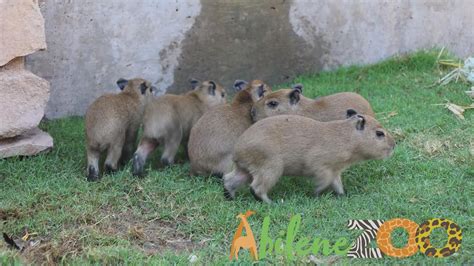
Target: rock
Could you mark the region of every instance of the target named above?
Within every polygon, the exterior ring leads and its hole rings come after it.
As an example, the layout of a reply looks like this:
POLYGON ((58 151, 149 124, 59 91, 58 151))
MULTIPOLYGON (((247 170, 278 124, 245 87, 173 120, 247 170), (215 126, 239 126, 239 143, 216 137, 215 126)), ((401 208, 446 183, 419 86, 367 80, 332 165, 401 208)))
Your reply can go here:
POLYGON ((38 153, 50 150, 53 146, 53 140, 51 136, 47 133, 43 131, 38 128, 35 128, 22 135, 12 138, 0 140, 0 159, 15 156, 30 156, 38 154, 38 153))
POLYGON ((7 64, 3 66, 0 66, 0 71, 13 70, 21 70, 25 69, 25 58, 23 57, 17 57, 12 60, 7 64))
POLYGON ((25 70, 15 69, 6 70, 1 68, 0 73, 0 139, 13 137, 22 134, 28 130, 36 127, 44 116, 44 112, 49 96, 49 83, 45 80, 25 70))
POLYGON ((46 48, 44 21, 38 5, 37 0, 0 0, 0 16, 1 20, 0 27, 0 31, 1 35, 0 40, 0 66, 3 66, 13 59, 20 56, 24 56, 46 48))

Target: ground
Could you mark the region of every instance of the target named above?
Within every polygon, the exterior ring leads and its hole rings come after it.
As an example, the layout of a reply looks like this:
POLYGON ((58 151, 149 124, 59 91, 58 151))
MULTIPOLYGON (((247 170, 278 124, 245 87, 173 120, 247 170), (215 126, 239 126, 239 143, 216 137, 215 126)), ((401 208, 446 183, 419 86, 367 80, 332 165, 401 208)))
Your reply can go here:
MULTIPOLYGON (((393 157, 384 161, 372 161, 351 167, 342 175, 347 195, 340 197, 328 194, 313 199, 310 180, 303 178, 284 178, 269 195, 277 202, 272 206, 255 201, 247 190, 238 193, 236 201, 224 201, 222 185, 218 178, 201 176, 189 177, 189 163, 159 169, 157 154, 148 166, 148 175, 142 179, 132 178, 129 165, 114 175, 104 176, 100 182, 90 183, 85 180, 85 156, 83 119, 77 117, 44 122, 41 127, 52 135, 55 141, 55 148, 49 153, 29 158, 13 158, 0 160, 0 231, 17 238, 23 236, 26 229, 33 234, 30 247, 19 253, 9 248, 5 242, 0 242, 0 264, 15 262, 32 263, 153 263, 166 263, 188 264, 190 259, 200 264, 228 263, 231 240, 240 221, 235 216, 250 209, 257 213, 248 219, 258 243, 264 216, 271 217, 270 236, 276 240, 280 231, 285 231, 291 217, 297 213, 303 217, 297 237, 326 238, 332 243, 342 236, 352 242, 361 232, 346 229, 348 219, 377 219, 408 218, 419 224, 430 218, 447 218, 456 222, 463 230, 462 248, 455 254, 445 259, 429 258, 419 253, 406 259, 385 258, 380 260, 349 259, 343 256, 317 254, 296 258, 298 263, 395 263, 399 264, 438 263, 472 264, 474 255, 474 208, 473 204, 474 150, 474 111, 466 111, 466 120, 460 120, 438 103, 451 102, 466 106, 471 102, 464 93, 470 86, 462 83, 439 86, 433 85, 445 71, 436 65, 436 52, 421 52, 411 55, 396 57, 375 65, 343 68, 336 71, 298 77, 295 82, 304 83, 304 96, 313 97, 343 91, 359 92, 371 102, 379 120, 397 138, 397 146, 393 157)), ((431 242, 438 247, 444 246, 446 234, 438 228, 431 236, 431 242)), ((395 246, 402 247, 406 242, 406 233, 398 228, 393 235, 395 246)), ((275 263, 287 262, 285 256, 272 254, 264 261, 275 263)), ((251 262, 248 251, 241 251, 239 261, 251 262)))

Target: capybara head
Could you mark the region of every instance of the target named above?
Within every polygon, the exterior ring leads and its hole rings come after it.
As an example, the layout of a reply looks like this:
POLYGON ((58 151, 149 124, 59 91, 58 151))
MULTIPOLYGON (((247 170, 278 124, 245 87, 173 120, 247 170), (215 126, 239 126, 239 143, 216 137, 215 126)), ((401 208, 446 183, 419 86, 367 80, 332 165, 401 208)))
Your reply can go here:
POLYGON ((158 92, 157 88, 154 86, 148 81, 144 79, 140 78, 129 79, 129 80, 122 78, 120 78, 116 83, 120 90, 124 92, 128 92, 139 96, 140 100, 148 99, 157 94, 158 92))
POLYGON ((247 81, 243 80, 236 80, 234 83, 234 88, 237 92, 240 91, 245 90, 249 92, 252 98, 252 102, 256 102, 259 100, 267 94, 272 91, 271 87, 267 85, 267 84, 260 80, 252 80, 249 84, 247 81))
POLYGON ((299 84, 292 85, 292 89, 283 89, 267 94, 262 98, 255 103, 252 109, 251 114, 253 121, 255 122, 267 117, 278 115, 289 114, 296 114, 297 110, 297 106, 300 100, 303 88, 303 85, 299 84))
POLYGON ((356 144, 355 154, 364 160, 369 159, 384 159, 391 156, 395 147, 395 142, 393 138, 386 129, 384 129, 376 119, 367 115, 360 115, 350 108, 347 112, 348 120, 353 131, 350 141, 356 144))
POLYGON ((191 79, 190 82, 193 89, 201 100, 208 106, 211 107, 226 103, 226 96, 224 88, 222 86, 211 80, 201 82, 195 79, 191 79))

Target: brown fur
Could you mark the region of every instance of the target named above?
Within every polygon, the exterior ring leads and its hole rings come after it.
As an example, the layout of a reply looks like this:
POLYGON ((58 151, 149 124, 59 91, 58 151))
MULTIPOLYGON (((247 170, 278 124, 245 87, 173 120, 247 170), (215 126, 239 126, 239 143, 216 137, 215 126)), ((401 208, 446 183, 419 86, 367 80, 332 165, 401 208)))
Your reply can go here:
POLYGON ((232 169, 232 155, 233 147, 238 138, 245 130, 251 126, 252 122, 250 115, 250 110, 255 102, 263 95, 258 93, 271 92, 271 88, 260 80, 254 80, 249 84, 247 84, 245 89, 239 91, 235 96, 232 103, 220 106, 209 112, 205 113, 192 129, 191 132, 188 145, 189 157, 191 164, 191 175, 199 174, 203 175, 208 174, 222 175, 228 172, 232 169))
POLYGON ((381 159, 390 157, 395 146, 395 142, 388 132, 373 118, 369 116, 355 115, 347 119, 329 122, 321 122, 298 115, 282 115, 261 120, 249 128, 238 140, 235 146, 233 157, 235 164, 235 169, 224 177, 225 196, 233 198, 237 189, 241 186, 250 182, 251 191, 257 199, 270 203, 267 193, 277 182, 281 176, 312 176, 316 184, 315 193, 318 194, 331 185, 337 194, 344 194, 341 177, 341 173, 348 167, 357 162, 372 159, 381 159), (383 132, 384 136, 376 136, 377 132, 383 132))
POLYGON ((175 156, 182 140, 187 142, 190 131, 193 126, 204 113, 209 109, 225 103, 226 101, 224 88, 212 81, 205 81, 195 89, 183 95, 174 95, 168 94, 155 99, 146 106, 143 122, 143 134, 138 148, 134 155, 133 162, 133 174, 139 176, 143 174, 143 168, 149 154, 155 149, 158 144, 164 144, 164 151, 162 155, 161 160, 164 165, 173 164, 175 156))
POLYGON ((93 181, 99 179, 99 159, 102 152, 107 151, 107 157, 105 163, 105 167, 106 171, 114 171, 117 169, 119 160, 126 162, 130 157, 133 151, 136 140, 137 132, 140 126, 145 104, 151 97, 155 88, 151 86, 150 82, 139 78, 136 78, 128 81, 121 79, 116 84, 123 82, 122 87, 123 91, 117 94, 106 94, 98 98, 91 104, 86 113, 85 120, 88 165, 87 170, 87 176, 89 181, 93 181))
POLYGON ((305 97, 300 93, 293 89, 283 89, 266 95, 256 103, 252 109, 252 116, 255 122, 264 118, 276 115, 290 114, 308 117, 322 122, 345 119, 347 109, 352 109, 361 114, 365 114, 374 117, 375 115, 368 101, 358 94, 351 92, 346 92, 338 93, 327 96, 317 98, 313 100, 305 97), (273 102, 277 102, 279 105, 273 108, 269 106, 273 102))

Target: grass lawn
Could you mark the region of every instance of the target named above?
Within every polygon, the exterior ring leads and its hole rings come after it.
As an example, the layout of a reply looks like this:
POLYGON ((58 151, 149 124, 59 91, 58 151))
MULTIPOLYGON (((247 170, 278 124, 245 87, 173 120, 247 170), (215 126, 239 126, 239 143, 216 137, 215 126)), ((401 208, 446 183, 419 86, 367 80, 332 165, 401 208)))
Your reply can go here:
MULTIPOLYGON (((472 264, 474 260, 474 126, 474 111, 466 111, 464 120, 460 120, 442 106, 434 105, 448 101, 461 105, 469 105, 471 100, 463 93, 470 87, 461 83, 444 86, 431 86, 441 75, 436 63, 436 52, 420 52, 412 55, 397 57, 375 65, 344 68, 334 71, 298 77, 295 81, 304 84, 304 96, 313 97, 344 91, 356 91, 371 102, 379 120, 396 138, 398 143, 393 157, 385 161, 373 161, 353 166, 342 175, 347 195, 341 198, 328 194, 313 199, 311 181, 303 178, 283 178, 270 195, 277 204, 271 205, 256 202, 247 190, 239 192, 235 201, 224 201, 221 181, 213 177, 192 177, 188 176, 189 164, 185 163, 162 169, 157 168, 157 154, 147 167, 148 175, 142 179, 132 178, 130 166, 111 176, 104 176, 100 182, 90 183, 85 180, 85 155, 83 119, 75 117, 45 122, 40 126, 52 135, 55 141, 54 151, 31 158, 11 158, 0 161, 0 231, 19 238, 26 230, 37 233, 32 239, 41 239, 40 243, 19 253, 8 248, 4 242, 0 240, 0 264, 30 262, 133 264, 151 263, 158 264, 188 264, 190 255, 195 255, 198 264, 229 263, 229 253, 231 241, 238 224, 237 214, 253 209, 257 213, 248 219, 258 243, 264 217, 271 217, 270 234, 275 240, 281 231, 285 231, 292 216, 299 213, 303 218, 297 237, 324 238, 333 243, 340 237, 345 237, 352 243, 361 232, 347 230, 346 225, 348 219, 377 219, 408 218, 419 224, 431 218, 447 218, 456 222, 463 230, 463 245, 456 254, 444 259, 429 258, 420 253, 404 259, 386 257, 380 260, 351 259, 341 256, 319 254, 296 258, 297 263, 394 263, 398 264, 439 263, 472 264)), ((431 235, 431 243, 442 248, 447 238, 443 230, 437 229, 431 235)), ((398 228, 392 235, 395 246, 401 247, 406 244, 406 233, 398 228)), ((285 256, 272 254, 264 262, 277 263, 288 262, 285 256)), ((248 252, 241 251, 239 262, 252 262, 248 252)))

